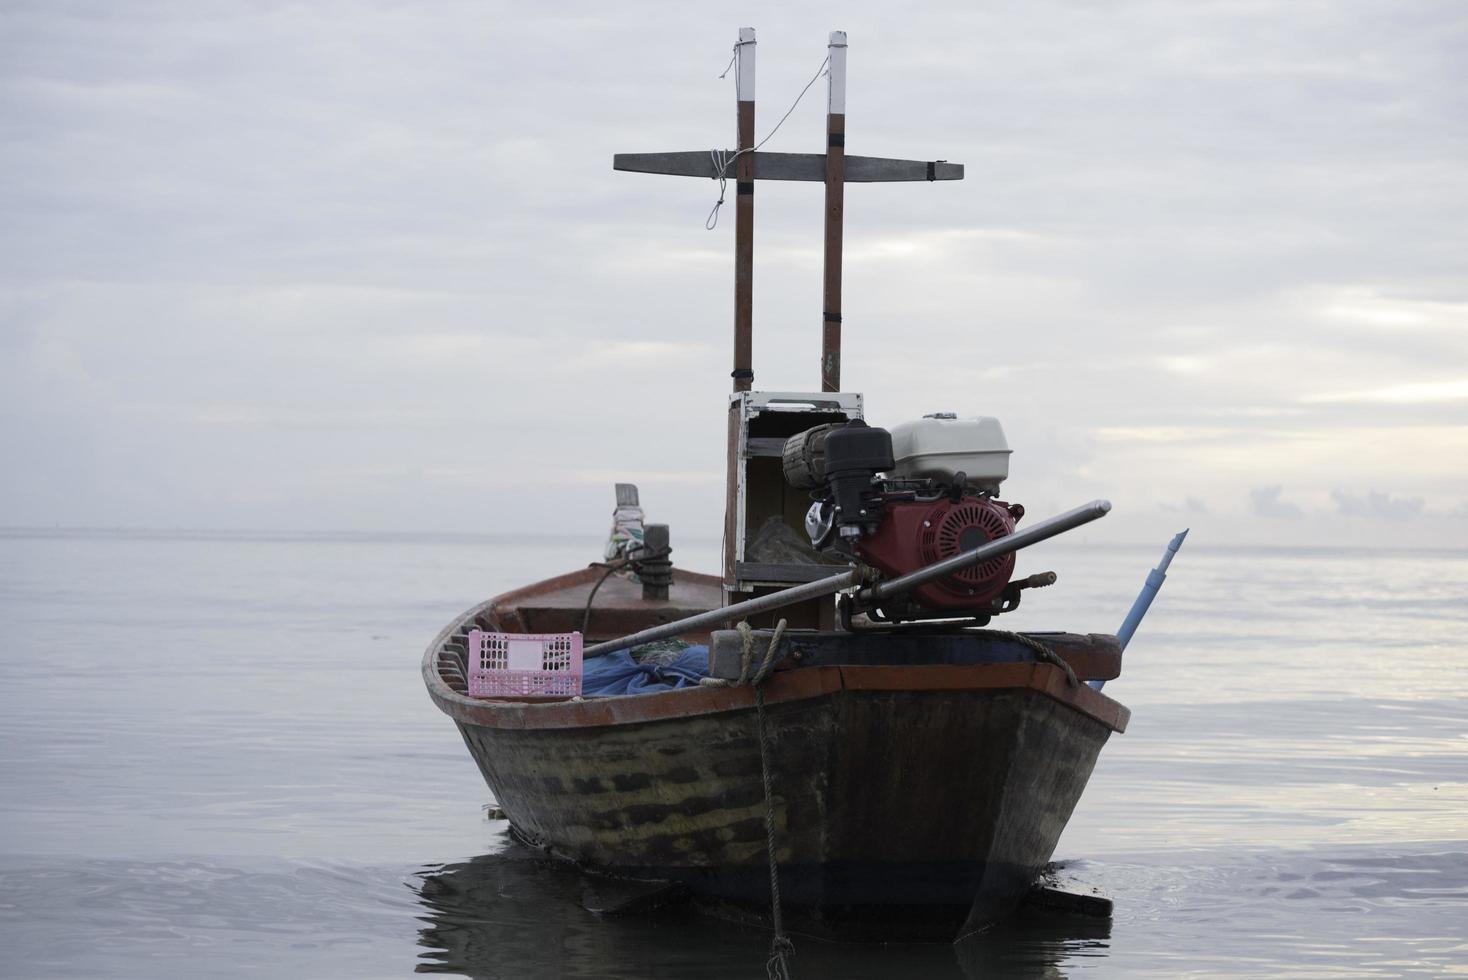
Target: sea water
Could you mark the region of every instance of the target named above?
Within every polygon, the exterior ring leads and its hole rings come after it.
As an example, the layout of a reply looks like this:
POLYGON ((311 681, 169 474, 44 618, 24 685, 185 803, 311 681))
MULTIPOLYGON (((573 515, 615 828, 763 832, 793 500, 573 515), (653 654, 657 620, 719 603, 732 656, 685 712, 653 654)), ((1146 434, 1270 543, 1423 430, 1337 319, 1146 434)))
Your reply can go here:
MULTIPOLYGON (((521 849, 483 809, 491 798, 451 723, 427 699, 418 671, 423 648, 442 625, 469 605, 513 586, 579 567, 600 555, 597 539, 33 531, 0 531, 0 975, 8 977, 399 977, 418 971, 485 977, 760 977, 768 935, 675 909, 655 916, 599 917, 581 908, 582 879, 521 849)), ((1108 692, 1133 709, 1130 730, 1110 740, 1056 854, 1071 882, 1115 900, 1112 921, 1005 929, 956 946, 861 947, 796 938, 795 977, 1197 976, 1318 977, 1443 976, 1468 970, 1468 553, 1226 549, 1195 528, 1108 692)), ((1007 627, 1113 632, 1163 547, 1100 548, 1065 539, 1023 553, 1020 571, 1057 570, 1059 585, 1028 596, 1007 627)), ((674 558, 684 567, 715 569, 717 542, 682 542, 674 558)))

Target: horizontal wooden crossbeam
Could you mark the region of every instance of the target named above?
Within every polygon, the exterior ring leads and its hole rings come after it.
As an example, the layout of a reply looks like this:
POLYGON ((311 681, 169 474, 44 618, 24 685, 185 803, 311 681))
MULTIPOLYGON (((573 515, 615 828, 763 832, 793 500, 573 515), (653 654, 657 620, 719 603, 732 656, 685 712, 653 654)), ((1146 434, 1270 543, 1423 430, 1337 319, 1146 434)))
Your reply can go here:
MULTIPOLYGON (((844 182, 907 182, 964 179, 964 165, 940 161, 919 161, 846 155, 844 182)), ((722 176, 734 180, 734 151, 725 152, 726 172, 721 176, 709 151, 689 151, 685 152, 614 154, 614 170, 715 179, 722 176)), ((822 154, 755 152, 753 157, 755 179, 825 182, 826 178, 826 156, 822 154)))

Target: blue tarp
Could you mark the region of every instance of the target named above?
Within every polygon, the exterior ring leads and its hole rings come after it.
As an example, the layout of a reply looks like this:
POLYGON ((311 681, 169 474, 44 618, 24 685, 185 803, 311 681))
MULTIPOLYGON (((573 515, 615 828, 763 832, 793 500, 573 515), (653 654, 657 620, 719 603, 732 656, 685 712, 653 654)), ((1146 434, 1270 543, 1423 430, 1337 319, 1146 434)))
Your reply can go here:
POLYGON ((662 664, 651 661, 640 663, 633 659, 629 650, 623 650, 585 660, 583 666, 582 690, 583 696, 608 696, 652 693, 697 685, 700 678, 708 676, 708 646, 696 645, 682 649, 671 663, 662 664))

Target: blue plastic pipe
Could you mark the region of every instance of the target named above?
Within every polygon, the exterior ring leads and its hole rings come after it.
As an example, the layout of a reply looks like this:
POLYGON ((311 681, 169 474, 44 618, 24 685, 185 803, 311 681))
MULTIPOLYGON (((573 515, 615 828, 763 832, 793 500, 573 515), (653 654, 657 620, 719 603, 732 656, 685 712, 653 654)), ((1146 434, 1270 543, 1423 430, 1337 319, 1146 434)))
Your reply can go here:
MULTIPOLYGON (((1173 558, 1180 548, 1190 529, 1186 529, 1173 537, 1166 549, 1158 566, 1149 573, 1142 589, 1134 602, 1116 636, 1124 651, 1137 628, 1149 609, 1152 602, 1166 579, 1166 572, 1173 558)), ((1105 680, 1092 680, 1087 682, 1093 689, 1102 690, 1105 680)))

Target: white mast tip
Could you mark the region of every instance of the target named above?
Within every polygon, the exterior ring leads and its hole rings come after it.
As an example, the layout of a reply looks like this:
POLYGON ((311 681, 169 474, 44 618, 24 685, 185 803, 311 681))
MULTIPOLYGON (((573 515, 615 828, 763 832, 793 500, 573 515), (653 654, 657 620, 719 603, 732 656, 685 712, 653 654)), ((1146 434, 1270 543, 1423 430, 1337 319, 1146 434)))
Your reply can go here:
POLYGON ((846 110, 846 91, 847 36, 845 31, 832 31, 829 36, 828 57, 829 64, 828 77, 828 113, 835 115, 844 115, 846 110))
POLYGON ((755 29, 751 27, 739 29, 739 42, 734 46, 737 60, 736 83, 736 97, 739 102, 753 102, 755 97, 755 29))

